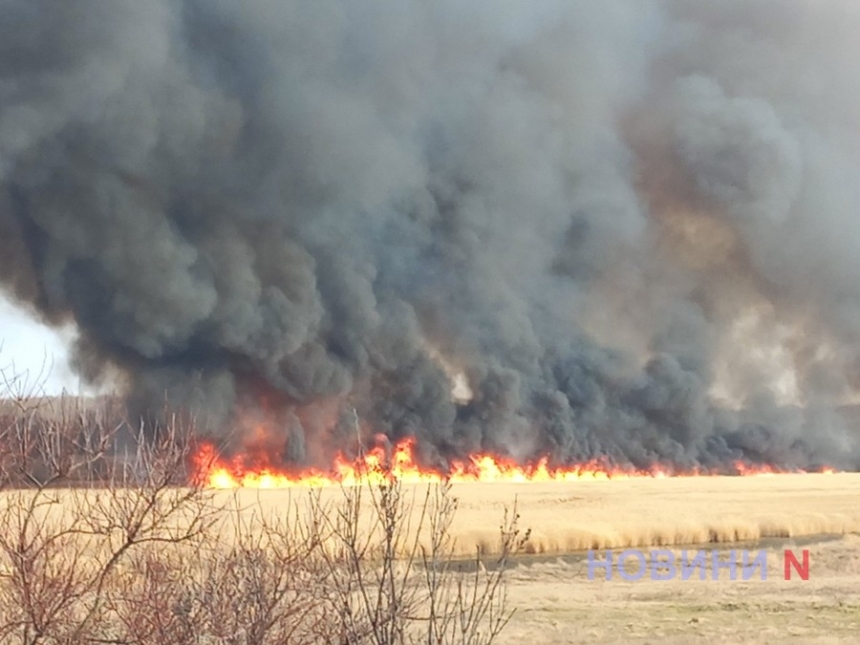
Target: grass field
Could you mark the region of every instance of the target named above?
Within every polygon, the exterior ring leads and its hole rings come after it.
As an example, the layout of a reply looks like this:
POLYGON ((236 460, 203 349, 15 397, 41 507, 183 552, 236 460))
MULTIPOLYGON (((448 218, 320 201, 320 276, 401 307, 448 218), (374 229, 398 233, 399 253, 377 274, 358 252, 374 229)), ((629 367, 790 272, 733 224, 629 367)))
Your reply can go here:
POLYGON ((782 537, 749 547, 768 549, 768 580, 688 580, 655 581, 589 580, 585 559, 539 558, 521 563, 508 577, 510 600, 517 610, 500 643, 654 643, 683 645, 689 643, 856 643, 860 638, 860 535, 844 535, 832 540, 813 539, 809 545, 796 537, 860 532, 860 474, 835 474, 708 478, 646 479, 558 486, 460 487, 461 506, 456 531, 464 540, 492 527, 478 527, 477 522, 491 523, 505 499, 517 494, 523 526, 531 527, 535 551, 551 551, 741 540, 782 537), (798 543, 810 550, 810 581, 783 580, 782 550, 798 543))
MULTIPOLYGON (((794 474, 739 477, 640 478, 612 481, 587 481, 568 483, 485 484, 455 484, 452 491, 459 504, 451 531, 457 542, 458 554, 472 555, 477 547, 490 554, 496 544, 502 512, 516 500, 522 528, 532 529, 526 549, 531 554, 559 554, 585 550, 637 546, 702 544, 815 535, 860 532, 860 474, 794 474)), ((301 489, 279 490, 244 490, 216 493, 226 501, 233 495, 243 507, 257 507, 274 514, 288 500, 299 502, 305 497, 301 489)), ((337 487, 322 490, 323 499, 335 500, 341 495, 337 487)), ((405 487, 420 502, 424 486, 405 487)))
MULTIPOLYGON (((860 492, 860 474, 810 474, 743 477, 668 478, 556 484, 462 484, 453 486, 459 507, 451 530, 461 554, 472 553, 477 544, 491 550, 496 540, 502 509, 516 498, 522 527, 532 530, 525 554, 508 575, 509 601, 517 611, 498 642, 511 644, 626 643, 646 644, 727 643, 856 643, 860 637, 860 492), (687 580, 653 581, 589 580, 584 550, 660 545, 699 545, 729 550, 733 541, 744 541, 739 546, 768 550, 768 580, 687 580), (783 580, 783 548, 809 548, 811 556, 810 580, 783 580)), ((243 504, 274 510, 284 501, 287 491, 243 491, 236 494, 243 504)), ((336 498, 339 490, 325 490, 322 496, 336 498)), ((301 499, 301 491, 289 491, 291 499, 301 499)))
MULTIPOLYGON (((467 558, 481 550, 488 569, 455 560, 455 575, 468 580, 469 570, 480 573, 471 588, 481 589, 502 541, 500 531, 516 502, 519 536, 529 536, 506 569, 507 608, 516 612, 496 643, 560 644, 565 643, 855 643, 860 622, 860 474, 811 474, 740 477, 707 477, 512 484, 455 484, 440 498, 438 488, 419 485, 397 487, 397 503, 380 505, 380 488, 351 488, 209 491, 165 487, 19 490, 1 494, 3 575, 0 579, 0 623, 12 635, 42 620, 20 600, 56 607, 50 636, 32 643, 84 642, 72 628, 86 614, 89 638, 113 638, 116 633, 134 634, 154 622, 168 620, 162 636, 139 642, 165 645, 185 634, 206 633, 210 643, 228 642, 223 634, 260 620, 252 598, 272 599, 281 616, 280 633, 293 629, 297 606, 324 619, 340 602, 357 600, 356 570, 375 577, 386 547, 384 536, 352 539, 350 526, 367 536, 383 533, 385 509, 393 509, 391 526, 404 533, 393 542, 389 553, 408 552, 419 526, 421 542, 443 533, 454 541, 440 543, 443 555, 467 558), (586 551, 640 547, 730 549, 767 550, 768 579, 649 580, 589 579, 586 551), (811 553, 810 580, 782 580, 783 548, 808 548, 811 553), (452 499, 457 506, 443 532, 428 530, 433 506, 452 499), (329 557, 306 538, 313 520, 341 551, 329 557), (194 623, 183 623, 185 601, 194 608, 194 623), (199 534, 187 528, 194 517, 202 518, 199 534), (359 545, 355 557, 342 559, 350 545, 359 545), (273 530, 262 543, 254 537, 273 530), (103 565, 115 553, 115 567, 103 565), (357 508, 353 523, 348 508, 357 508)), ((412 595, 412 581, 384 601, 392 611, 409 601, 413 611, 425 611, 424 595, 412 595)), ((318 634, 320 622, 302 623, 304 643, 338 642, 336 633, 318 634)), ((360 625, 373 619, 375 600, 352 605, 360 625)), ((361 583, 374 594, 387 591, 384 580, 371 577, 361 583)), ((421 586, 425 569, 419 565, 408 575, 421 586)), ((448 579, 446 589, 457 590, 457 577, 448 579)), ((393 575, 405 565, 394 557, 393 575)), ((453 602, 447 609, 457 615, 456 595, 453 602)))

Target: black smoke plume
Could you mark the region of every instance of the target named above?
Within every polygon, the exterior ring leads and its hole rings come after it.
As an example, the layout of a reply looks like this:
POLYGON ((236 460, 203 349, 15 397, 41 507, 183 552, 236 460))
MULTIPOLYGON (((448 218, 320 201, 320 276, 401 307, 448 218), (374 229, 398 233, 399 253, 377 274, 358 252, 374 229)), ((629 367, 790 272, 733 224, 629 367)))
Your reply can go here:
POLYGON ((49 323, 76 323, 75 367, 91 382, 121 373, 134 414, 152 414, 167 401, 204 411, 213 430, 223 433, 262 418, 282 439, 285 459, 309 460, 350 433, 353 416, 392 439, 415 434, 425 455, 437 459, 486 448, 524 459, 547 453, 562 462, 604 456, 640 466, 657 461, 711 467, 737 458, 796 466, 860 467, 860 439, 854 406, 860 390, 860 5, 850 0, 625 1, 394 0, 0 0, 0 280, 7 295, 33 308, 49 323))

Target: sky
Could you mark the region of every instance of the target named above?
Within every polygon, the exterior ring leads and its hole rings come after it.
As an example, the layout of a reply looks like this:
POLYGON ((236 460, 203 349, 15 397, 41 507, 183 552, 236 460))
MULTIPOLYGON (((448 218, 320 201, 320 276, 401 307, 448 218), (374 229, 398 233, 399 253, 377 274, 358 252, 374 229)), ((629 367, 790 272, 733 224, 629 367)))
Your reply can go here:
POLYGON ((73 330, 57 331, 46 326, 24 309, 0 295, 0 391, 4 396, 10 380, 16 375, 15 389, 22 387, 28 391, 37 388, 39 394, 56 395, 63 392, 78 393, 84 390, 69 365, 68 347, 73 337, 73 330))

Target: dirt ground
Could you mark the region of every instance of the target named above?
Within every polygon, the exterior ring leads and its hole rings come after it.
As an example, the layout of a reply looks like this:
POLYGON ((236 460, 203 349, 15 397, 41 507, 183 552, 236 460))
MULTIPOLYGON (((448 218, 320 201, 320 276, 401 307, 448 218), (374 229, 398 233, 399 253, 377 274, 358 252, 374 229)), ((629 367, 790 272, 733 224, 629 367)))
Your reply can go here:
MULTIPOLYGON (((510 572, 509 600, 517 610, 499 642, 508 645, 527 643, 535 645, 590 643, 673 645, 677 644, 792 643, 805 644, 860 643, 860 536, 848 535, 806 543, 790 540, 764 545, 748 545, 751 550, 765 549, 768 553, 768 580, 761 580, 757 572, 754 579, 730 581, 728 571, 721 571, 720 580, 706 579, 654 581, 647 576, 636 582, 621 581, 615 574, 608 582, 598 570, 595 580, 589 580, 587 561, 555 558, 550 561, 523 563, 510 572), (800 559, 800 549, 810 549, 809 579, 803 582, 794 572, 792 580, 784 580, 783 551, 792 547, 800 559)), ((720 559, 728 559, 728 551, 721 553, 720 559)))

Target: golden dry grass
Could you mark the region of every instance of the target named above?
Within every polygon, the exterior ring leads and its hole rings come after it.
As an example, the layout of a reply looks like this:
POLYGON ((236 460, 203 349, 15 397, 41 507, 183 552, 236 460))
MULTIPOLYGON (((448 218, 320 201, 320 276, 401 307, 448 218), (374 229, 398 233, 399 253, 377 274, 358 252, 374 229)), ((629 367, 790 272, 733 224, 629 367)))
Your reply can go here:
MULTIPOLYGON (((860 474, 795 474, 743 477, 646 478, 611 481, 587 481, 567 483, 482 484, 455 484, 452 491, 459 504, 451 531, 457 542, 456 550, 459 555, 474 554, 477 547, 490 554, 498 542, 499 526, 505 507, 517 500, 521 528, 532 529, 527 551, 539 554, 559 554, 591 549, 734 542, 771 537, 789 537, 860 532, 860 474)), ((293 504, 301 506, 308 494, 300 489, 278 490, 244 490, 216 493, 216 500, 227 505, 237 503, 250 512, 277 515, 293 504)), ((425 488, 418 485, 404 488, 408 494, 415 496, 413 524, 417 524, 417 516, 425 488)), ((336 487, 322 490, 322 501, 336 503, 342 494, 336 487)))
MULTIPOLYGON (((585 557, 561 558, 548 555, 522 560, 508 575, 508 595, 516 614, 498 641, 503 644, 559 645, 576 643, 649 644, 674 645, 724 643, 788 643, 825 645, 860 641, 860 535, 845 535, 860 532, 860 474, 809 474, 768 476, 643 479, 598 482, 530 484, 458 484, 452 489, 460 504, 452 528, 459 554, 473 553, 477 544, 490 551, 496 543, 501 512, 516 498, 522 526, 531 528, 530 551, 545 554, 637 546, 715 543, 729 549, 729 542, 779 538, 749 548, 767 548, 769 580, 688 580, 655 581, 589 580, 585 557), (802 544, 811 551, 810 581, 782 581, 782 549, 796 545, 795 538, 841 533, 839 539, 802 544)), ((276 512, 286 499, 303 500, 302 491, 242 490, 234 498, 247 506, 276 512)), ((322 499, 337 500, 340 491, 333 489, 322 491, 322 499)), ((419 501, 423 488, 411 488, 419 501)))
MULTIPOLYGON (((592 549, 725 543, 763 539, 860 533, 860 474, 795 474, 743 477, 703 477, 555 483, 492 484, 464 483, 452 485, 458 507, 451 529, 457 555, 492 554, 497 548, 502 514, 516 503, 520 528, 531 530, 525 550, 530 554, 564 554, 592 549)), ((318 494, 321 506, 334 508, 343 503, 344 493, 340 488, 332 487, 311 492, 305 489, 211 491, 211 502, 215 508, 229 509, 218 529, 228 542, 238 517, 246 531, 262 519, 288 525, 308 511, 312 494, 318 494)), ((45 493, 55 502, 37 511, 59 520, 63 510, 74 506, 78 514, 106 494, 103 490, 53 490, 45 493)), ((420 514, 428 488, 425 484, 402 487, 412 515, 408 520, 413 528, 421 525, 420 514)), ((366 521, 372 517, 370 493, 363 492, 366 521)), ((12 496, 29 495, 22 491, 0 495, 0 507, 12 496)))
MULTIPOLYGON (((740 477, 707 477, 534 484, 455 484, 452 491, 459 504, 451 529, 457 555, 473 555, 477 547, 490 554, 496 547, 503 513, 516 499, 521 527, 532 530, 525 555, 507 575, 509 603, 518 610, 499 642, 556 645, 571 643, 659 643, 670 645, 692 643, 854 643, 860 630, 860 534, 860 506, 860 474, 744 476, 740 477), (584 556, 559 556, 589 549, 685 545, 756 540, 778 538, 749 548, 769 548, 769 580, 681 580, 659 581, 589 580, 584 556), (837 534, 837 539, 811 538, 812 567, 809 582, 781 580, 782 549, 801 537, 837 534)), ((248 532, 260 518, 278 519, 288 526, 311 509, 314 494, 324 508, 342 505, 344 492, 336 487, 310 492, 304 489, 211 491, 208 503, 229 510, 215 529, 219 543, 229 547, 237 529, 248 532)), ((57 501, 38 510, 62 523, 64 513, 85 517, 94 507, 107 517, 123 508, 125 496, 101 490, 54 490, 45 493, 57 501)), ((412 499, 410 525, 417 526, 427 487, 406 485, 407 503, 412 499)), ((19 502, 30 493, 22 491, 0 494, 0 505, 19 502)), ((369 506, 369 491, 363 491, 365 507, 369 506)), ((365 510, 365 522, 373 515, 365 510)))

